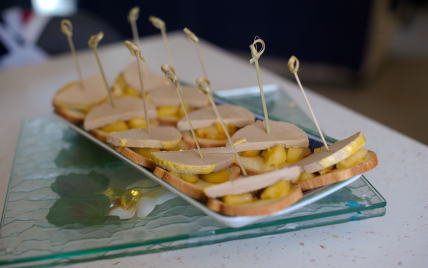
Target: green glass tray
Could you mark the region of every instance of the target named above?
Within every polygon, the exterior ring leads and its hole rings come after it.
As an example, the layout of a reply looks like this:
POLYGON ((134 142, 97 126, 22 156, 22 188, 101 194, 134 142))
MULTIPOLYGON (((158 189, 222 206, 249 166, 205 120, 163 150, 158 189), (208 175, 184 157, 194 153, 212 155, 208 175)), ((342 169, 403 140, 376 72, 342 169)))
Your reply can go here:
POLYGON ((79 262, 157 252, 176 249, 193 247, 227 241, 281 233, 314 227, 360 220, 385 215, 386 201, 363 176, 337 192, 293 212, 240 228, 230 228, 216 221, 180 197, 175 198, 157 206, 146 218, 134 218, 106 223, 102 225, 88 226, 73 224, 62 227, 57 227, 47 222, 46 215, 59 196, 49 188, 57 176, 73 172, 84 174, 95 171, 104 175, 110 179, 110 186, 124 187, 146 176, 126 162, 118 158, 90 141, 53 115, 49 115, 24 120, 21 130, 3 212, 0 228, 0 266, 45 267, 79 262))

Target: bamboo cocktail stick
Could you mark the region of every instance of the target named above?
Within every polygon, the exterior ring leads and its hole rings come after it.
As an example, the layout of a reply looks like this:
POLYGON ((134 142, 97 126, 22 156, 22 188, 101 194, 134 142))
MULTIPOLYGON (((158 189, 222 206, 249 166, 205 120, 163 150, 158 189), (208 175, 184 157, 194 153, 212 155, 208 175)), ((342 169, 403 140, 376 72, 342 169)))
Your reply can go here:
POLYGON ((103 32, 100 32, 96 34, 91 36, 88 42, 89 47, 92 48, 93 48, 96 59, 105 84, 106 88, 111 104, 113 108, 116 108, 114 101, 111 94, 110 88, 107 81, 102 65, 100 61, 97 49, 98 44, 102 39, 104 35, 103 32))
POLYGON ((263 40, 261 39, 255 39, 253 43, 249 46, 251 50, 252 57, 254 57, 250 60, 250 64, 255 63, 256 70, 261 97, 262 101, 265 120, 266 127, 267 131, 267 134, 270 134, 270 130, 269 123, 268 115, 264 94, 263 87, 260 74, 258 60, 260 57, 264 52, 265 48, 265 44, 263 40), (261 43, 262 47, 262 48, 258 53, 255 47, 256 43, 261 43))
POLYGON ((183 28, 185 29, 183 30, 187 35, 190 41, 195 44, 197 49, 198 53, 202 68, 204 73, 205 79, 208 79, 205 67, 203 61, 200 51, 198 43, 199 43, 199 40, 197 36, 191 31, 187 28, 183 28))
POLYGON ((133 43, 129 41, 125 41, 125 45, 129 50, 132 56, 136 57, 139 74, 140 80, 140 85, 142 90, 142 94, 144 105, 145 114, 147 129, 149 134, 151 133, 150 126, 149 117, 148 119, 147 105, 143 83, 143 75, 141 70, 141 66, 140 59, 144 62, 145 62, 144 58, 141 55, 141 51, 137 44, 133 43))
POLYGON ((175 66, 172 55, 167 38, 165 22, 159 18, 158 17, 150 16, 149 19, 152 22, 153 26, 161 30, 162 37, 163 37, 166 48, 168 55, 170 63, 174 69, 175 67, 175 66))
POLYGON ((171 82, 175 85, 180 101, 186 117, 189 123, 190 128, 195 142, 196 144, 201 158, 203 158, 203 156, 192 125, 183 101, 180 91, 178 87, 179 79, 180 78, 176 76, 175 71, 173 67, 167 64, 162 64, 161 69, 164 73, 167 80, 171 82))
POLYGON ((210 81, 204 78, 200 78, 196 80, 197 88, 203 93, 207 95, 218 118, 226 135, 229 142, 234 151, 235 155, 240 167, 243 172, 244 176, 248 176, 245 169, 241 162, 240 156, 239 155, 232 141, 228 131, 219 112, 218 111, 213 97, 211 88, 210 87, 210 81))
POLYGON ((289 59, 288 66, 290 72, 294 74, 300 88, 308 107, 312 117, 324 144, 327 151, 329 151, 329 148, 325 140, 324 136, 316 119, 310 104, 305 93, 297 73, 299 68, 299 60, 294 56, 293 56, 289 59))
POLYGON ((73 41, 72 40, 72 24, 69 20, 65 19, 64 18, 61 22, 61 32, 67 36, 68 41, 75 63, 75 64, 79 78, 80 83, 82 90, 85 90, 84 86, 83 79, 80 68, 75 50, 73 41))
POLYGON ((134 43, 138 45, 139 43, 139 37, 136 22, 139 16, 140 9, 137 5, 136 7, 132 8, 129 13, 127 18, 131 25, 133 34, 134 42, 134 43))

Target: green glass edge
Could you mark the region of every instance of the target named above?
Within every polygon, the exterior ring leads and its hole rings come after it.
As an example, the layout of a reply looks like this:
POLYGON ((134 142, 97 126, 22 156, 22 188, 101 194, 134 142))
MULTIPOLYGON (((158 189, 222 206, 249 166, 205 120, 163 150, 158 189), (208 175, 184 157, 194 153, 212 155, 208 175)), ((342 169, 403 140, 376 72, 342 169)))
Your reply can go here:
POLYGON ((9 192, 12 180, 13 172, 15 168, 15 164, 17 159, 17 153, 20 145, 20 141, 22 136, 23 130, 24 125, 27 120, 27 118, 25 118, 21 124, 18 136, 17 145, 16 143, 14 159, 12 164, 11 173, 10 175, 6 193, 5 200, 2 213, 2 217, 0 223, 0 236, 2 232, 1 232, 4 221, 5 214, 7 203, 8 205, 8 200, 9 192))
MULTIPOLYGON (((213 237, 230 233, 235 233, 232 231, 220 232, 214 231, 207 231, 197 235, 187 235, 177 236, 167 240, 163 239, 153 240, 142 243, 131 243, 85 250, 83 251, 76 251, 31 257, 29 257, 18 259, 14 259, 7 261, 0 261, 0 265, 11 265, 20 263, 49 260, 78 257, 92 254, 103 253, 110 251, 127 249, 157 244, 168 243, 192 239, 213 237)), ((223 242, 231 241, 235 240, 252 238, 261 236, 259 232, 247 234, 241 234, 238 232, 243 232, 251 230, 253 228, 241 228, 237 229, 233 228, 226 228, 228 229, 237 231, 237 235, 230 239, 230 237, 225 237, 208 241, 168 247, 163 247, 155 252, 188 248, 204 245, 208 245, 223 242)), ((354 221, 350 218, 321 222, 318 224, 308 225, 302 228, 298 228, 289 231, 296 231, 309 228, 325 226, 333 224, 344 223, 351 221, 354 221)), ((153 253, 149 250, 145 250, 133 253, 113 254, 108 257, 114 258, 137 255, 144 253, 153 253)), ((262 236, 285 233, 283 229, 264 232, 262 236)), ((362 220, 385 215, 386 211, 384 211, 381 215, 367 216, 362 215, 363 217, 355 220, 362 220)), ((102 256, 91 259, 80 260, 76 262, 83 262, 92 261, 100 259, 105 259, 106 256, 102 256)), ((304 219, 309 216, 301 216, 299 221, 291 221, 294 223, 305 221, 310 219, 304 219)), ((355 213, 362 210, 358 210, 347 213, 340 213, 332 216, 337 216, 355 213)), ((258 229, 269 227, 272 226, 258 226, 258 229)), ((275 225, 284 225, 288 223, 280 221, 283 223, 275 225)), ((370 210, 383 207, 371 207, 370 210)), ((72 263, 67 261, 67 264, 72 263)))
POLYGON ((387 204, 387 201, 378 191, 369 181, 369 180, 364 177, 364 175, 361 175, 362 178, 365 182, 371 189, 373 191, 383 200, 384 206, 384 208, 387 204))

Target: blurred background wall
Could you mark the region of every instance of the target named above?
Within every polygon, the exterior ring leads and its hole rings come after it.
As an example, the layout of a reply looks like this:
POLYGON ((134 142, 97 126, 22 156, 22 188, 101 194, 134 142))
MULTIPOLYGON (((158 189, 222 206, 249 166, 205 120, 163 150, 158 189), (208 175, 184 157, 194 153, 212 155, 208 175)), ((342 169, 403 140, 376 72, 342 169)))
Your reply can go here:
POLYGON ((320 1, 312 0, 292 1, 288 0, 278 1, 191 1, 113 1, 93 0, 89 1, 67 0, 1 0, 0 5, 0 68, 10 68, 47 59, 52 56, 69 51, 67 40, 59 32, 59 21, 65 17, 73 21, 74 31, 73 39, 77 50, 86 49, 89 36, 101 30, 106 34, 102 44, 133 38, 131 28, 125 17, 133 6, 141 6, 140 17, 137 23, 140 37, 160 33, 147 19, 151 14, 165 20, 169 32, 187 27, 199 36, 247 60, 250 55, 247 42, 258 35, 268 44, 260 65, 286 77, 290 77, 286 64, 290 55, 296 55, 301 62, 300 76, 305 86, 338 102, 404 133, 428 145, 428 107, 425 103, 428 99, 428 0, 398 0, 320 1), (23 50, 29 56, 22 60, 23 50))

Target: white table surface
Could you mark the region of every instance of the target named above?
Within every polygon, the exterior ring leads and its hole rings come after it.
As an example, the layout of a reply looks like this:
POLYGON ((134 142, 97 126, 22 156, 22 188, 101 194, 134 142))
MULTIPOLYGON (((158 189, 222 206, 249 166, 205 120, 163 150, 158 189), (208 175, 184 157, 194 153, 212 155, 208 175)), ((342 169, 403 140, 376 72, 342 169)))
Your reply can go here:
MULTIPOLYGON (((424 170, 428 163, 428 147, 385 126, 329 100, 307 89, 307 94, 321 126, 329 136, 339 139, 345 138, 359 131, 363 131, 367 139, 366 147, 378 154, 379 166, 365 175, 387 200, 387 211, 385 216, 361 221, 309 229, 277 235, 235 241, 194 248, 78 264, 69 267, 137 267, 144 264, 144 267, 273 267, 384 267, 428 267, 428 173, 424 170)), ((17 69, 0 70, 0 178, 0 209, 3 207, 21 121, 25 117, 48 114, 52 112, 51 101, 54 94, 61 86, 77 77, 72 57, 68 54, 55 57, 46 62, 17 69)), ((254 66, 211 44, 201 41, 200 47, 211 83, 214 91, 258 85, 254 66)), ((183 33, 175 32, 168 35, 178 75, 184 81, 193 82, 203 75, 196 49, 183 33)), ((111 83, 126 65, 134 60, 121 42, 99 48, 99 53, 108 78, 111 83)), ((152 69, 160 72, 160 65, 169 61, 160 34, 140 40, 143 56, 152 69)), ((295 82, 284 79, 262 68, 261 75, 264 84, 280 84, 306 113, 306 104, 295 82)), ((77 53, 84 76, 99 70, 91 49, 77 53)), ((248 61, 252 56, 248 48, 248 61)), ((263 68, 263 55, 259 61, 263 68)))

